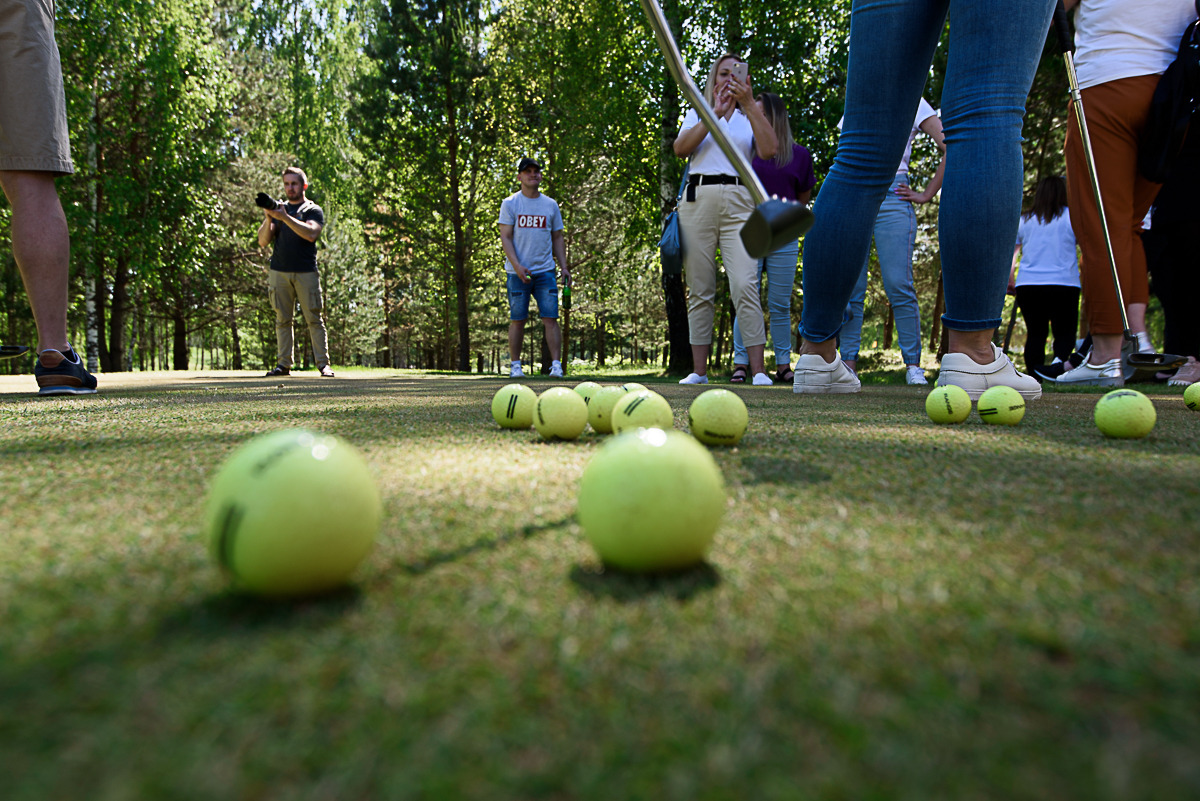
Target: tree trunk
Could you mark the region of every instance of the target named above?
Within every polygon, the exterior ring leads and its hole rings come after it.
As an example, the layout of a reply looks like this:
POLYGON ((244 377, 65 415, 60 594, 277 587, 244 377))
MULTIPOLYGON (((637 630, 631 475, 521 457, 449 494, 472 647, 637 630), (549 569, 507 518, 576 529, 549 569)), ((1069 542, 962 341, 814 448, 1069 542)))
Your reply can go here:
POLYGON ((185 317, 181 310, 175 309, 172 314, 173 332, 172 340, 173 344, 172 363, 172 370, 187 371, 189 364, 189 356, 187 344, 187 325, 185 317))
POLYGON ((112 311, 108 319, 108 369, 114 372, 124 371, 125 367, 125 323, 129 316, 129 273, 128 256, 121 254, 117 259, 117 268, 113 272, 113 288, 112 311))
POLYGON ((243 370, 243 361, 239 331, 237 323, 236 304, 234 293, 231 288, 229 295, 229 315, 232 358, 232 370, 243 370))

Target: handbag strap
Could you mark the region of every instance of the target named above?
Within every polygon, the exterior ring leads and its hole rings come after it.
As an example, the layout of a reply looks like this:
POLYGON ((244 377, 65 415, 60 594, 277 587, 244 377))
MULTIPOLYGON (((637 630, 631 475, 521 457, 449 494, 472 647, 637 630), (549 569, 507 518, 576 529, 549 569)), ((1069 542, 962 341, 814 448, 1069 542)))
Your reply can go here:
MULTIPOLYGON (((688 181, 690 169, 690 157, 685 165, 685 166, 680 185, 676 198, 676 207, 682 198, 684 191, 688 181)), ((1196 1, 1200 4, 1200 0, 1196 1)))

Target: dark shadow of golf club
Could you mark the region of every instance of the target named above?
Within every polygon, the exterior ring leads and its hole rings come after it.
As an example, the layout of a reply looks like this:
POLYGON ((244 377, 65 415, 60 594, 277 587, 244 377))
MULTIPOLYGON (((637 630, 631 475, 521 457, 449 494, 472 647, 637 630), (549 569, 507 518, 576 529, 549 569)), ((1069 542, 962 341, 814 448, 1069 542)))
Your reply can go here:
POLYGON ((339 622, 345 615, 358 609, 365 595, 358 586, 347 585, 323 594, 299 598, 279 599, 266 598, 230 590, 208 596, 180 607, 162 619, 158 627, 158 636, 163 638, 186 637, 227 637, 273 630, 314 629, 339 622))
POLYGON ((442 565, 454 562, 478 553, 497 550, 509 544, 526 540, 544 532, 562 527, 570 523, 572 518, 565 518, 558 521, 531 524, 497 536, 484 536, 464 545, 454 548, 432 552, 421 559, 397 565, 396 568, 410 575, 422 575, 442 565))
POLYGON ((576 566, 570 571, 569 579, 583 591, 597 598, 609 598, 622 603, 635 602, 651 596, 663 596, 680 601, 689 601, 700 593, 714 590, 721 582, 720 573, 707 562, 701 562, 696 566, 676 571, 649 573, 634 573, 607 566, 602 567, 576 566))

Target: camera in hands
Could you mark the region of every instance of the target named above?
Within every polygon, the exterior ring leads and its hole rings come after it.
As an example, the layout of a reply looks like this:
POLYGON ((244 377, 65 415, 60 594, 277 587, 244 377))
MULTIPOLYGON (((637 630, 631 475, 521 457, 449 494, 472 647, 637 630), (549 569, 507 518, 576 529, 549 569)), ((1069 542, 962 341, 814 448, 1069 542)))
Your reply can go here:
POLYGON ((268 210, 275 210, 281 208, 282 204, 264 192, 258 192, 255 202, 258 207, 268 210))

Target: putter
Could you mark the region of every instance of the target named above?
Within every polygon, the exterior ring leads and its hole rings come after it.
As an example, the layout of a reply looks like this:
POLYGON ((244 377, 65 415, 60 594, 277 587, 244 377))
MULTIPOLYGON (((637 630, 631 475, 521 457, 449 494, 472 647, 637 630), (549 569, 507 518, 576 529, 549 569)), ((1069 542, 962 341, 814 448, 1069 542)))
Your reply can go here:
POLYGON ((0 359, 4 359, 13 358, 27 353, 30 349, 26 346, 20 345, 0 345, 0 359))
POLYGON ((742 182, 748 189, 757 207, 740 231, 740 237, 751 258, 760 259, 790 242, 799 239, 811 228, 814 218, 812 212, 803 204, 767 196, 766 191, 747 160, 731 143, 719 125, 715 114, 696 87, 689 74, 657 0, 641 0, 641 4, 675 81, 696 110, 721 150, 732 162, 742 182))
POLYGON ((1073 59, 1074 48, 1063 0, 1058 0, 1054 14, 1054 25, 1064 59, 1070 88, 1071 102, 1074 108, 1089 177, 1106 245, 1108 258, 1123 326, 1124 345, 1122 351, 1123 362, 1130 368, 1141 369, 1167 370, 1176 368, 1187 362, 1185 357, 1172 354, 1138 352, 1139 344, 1130 329, 1121 286, 1105 212, 1092 148, 1073 59))

